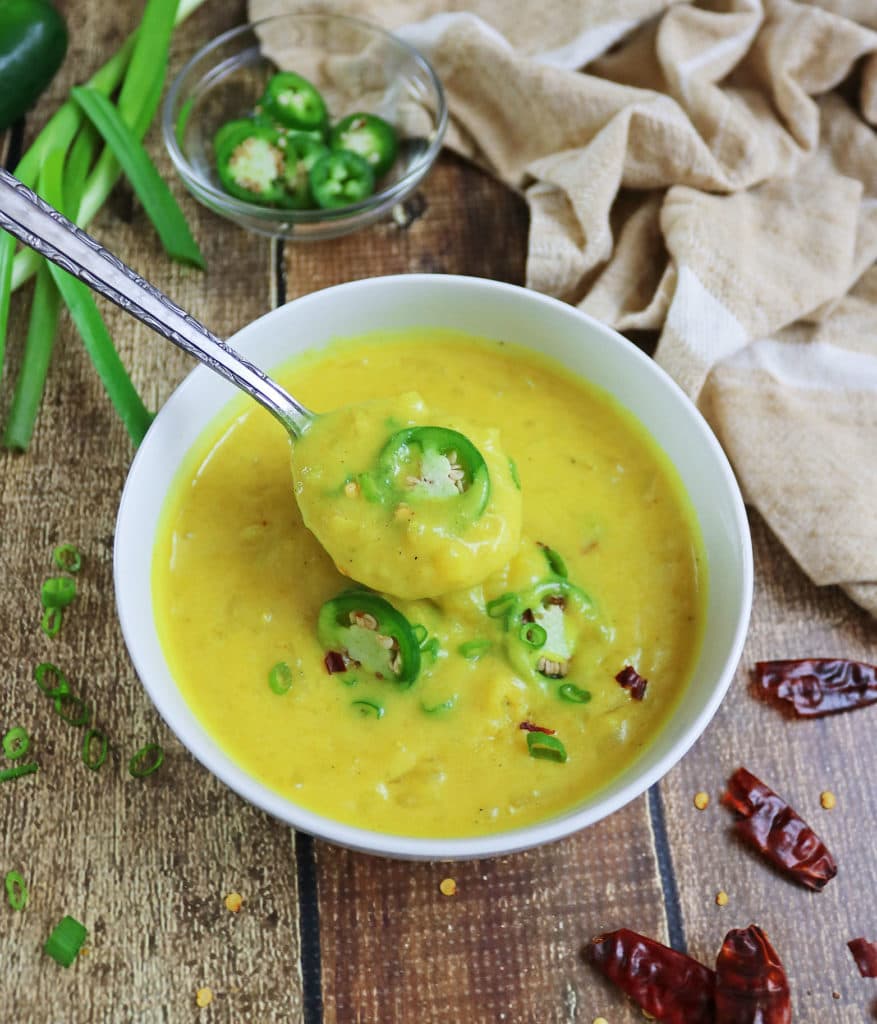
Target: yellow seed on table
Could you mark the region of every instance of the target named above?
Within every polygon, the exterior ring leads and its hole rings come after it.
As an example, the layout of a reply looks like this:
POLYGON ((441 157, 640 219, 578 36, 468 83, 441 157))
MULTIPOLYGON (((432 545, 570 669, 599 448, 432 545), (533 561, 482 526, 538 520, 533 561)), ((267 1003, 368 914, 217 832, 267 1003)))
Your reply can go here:
POLYGON ((705 810, 710 801, 709 794, 704 791, 699 791, 694 797, 694 806, 699 810, 705 810))
POLYGON ((202 987, 197 990, 195 1000, 198 1007, 203 1008, 209 1005, 213 999, 213 991, 208 987, 202 987))
POLYGON ((593 1020, 592 1024, 608 1024, 608 1020, 600 1015, 593 1020))
POLYGON ((830 810, 836 806, 836 798, 833 792, 827 790, 822 792, 820 798, 821 805, 823 809, 830 810))
POLYGON ((228 911, 236 914, 241 908, 243 900, 240 894, 236 892, 230 892, 225 898, 225 906, 228 911))
POLYGON ((448 897, 456 895, 457 891, 457 886, 455 880, 451 878, 447 878, 442 880, 439 887, 442 894, 448 897))
POLYGON ((715 900, 717 906, 723 907, 727 905, 729 901, 729 897, 726 891, 719 891, 716 895, 715 900))
POLYGON ((656 1018, 646 1010, 642 1010, 642 1016, 647 1020, 656 1020, 656 1018))

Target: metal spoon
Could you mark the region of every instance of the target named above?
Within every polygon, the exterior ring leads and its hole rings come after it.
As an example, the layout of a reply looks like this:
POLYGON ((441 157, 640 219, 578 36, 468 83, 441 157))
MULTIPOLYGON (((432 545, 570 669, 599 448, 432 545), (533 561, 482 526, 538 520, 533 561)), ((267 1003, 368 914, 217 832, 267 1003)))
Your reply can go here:
POLYGON ((241 356, 134 271, 12 175, 0 168, 0 228, 77 278, 248 394, 274 415, 294 438, 299 437, 315 416, 260 369, 241 356))

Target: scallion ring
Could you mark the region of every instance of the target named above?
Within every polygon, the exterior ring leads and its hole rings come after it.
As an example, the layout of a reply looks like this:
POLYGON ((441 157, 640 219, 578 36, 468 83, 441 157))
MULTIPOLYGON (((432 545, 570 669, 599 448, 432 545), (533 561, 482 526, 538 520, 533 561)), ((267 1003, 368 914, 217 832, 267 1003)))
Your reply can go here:
POLYGON ((507 593, 486 603, 486 611, 488 616, 492 618, 501 618, 507 615, 511 608, 516 603, 516 595, 512 593, 507 593))
POLYGON ((75 960, 86 938, 87 930, 83 925, 70 916, 65 916, 62 920, 53 930, 43 947, 43 951, 64 967, 69 967, 75 960))
POLYGON ((351 702, 351 706, 356 708, 363 717, 373 717, 377 719, 384 717, 385 711, 384 707, 380 704, 374 701, 364 699, 351 702))
POLYGON ((7 769, 0 770, 0 783, 37 772, 40 766, 37 763, 32 762, 22 765, 19 764, 7 769))
POLYGON ((40 625, 44 633, 51 638, 56 637, 60 630, 63 618, 63 610, 59 607, 50 607, 45 609, 40 625))
POLYGON ((14 761, 19 760, 26 755, 30 747, 30 738, 26 729, 20 726, 16 726, 9 730, 4 736, 2 742, 2 748, 5 755, 8 759, 14 761))
POLYGON ((5 875, 5 887, 8 901, 13 910, 20 911, 24 909, 27 903, 28 897, 28 891, 23 878, 18 872, 11 870, 5 875))
POLYGON ((583 704, 590 702, 591 696, 590 692, 571 683, 565 683, 559 687, 558 693, 561 698, 569 702, 583 704))
POLYGON ((67 693, 54 697, 54 708, 57 714, 67 723, 77 728, 89 725, 91 720, 92 712, 91 706, 81 698, 67 691, 67 693), (72 704, 72 710, 68 709, 72 704))
POLYGON ((273 666, 269 673, 268 680, 269 686, 274 693, 278 695, 282 695, 288 692, 293 682, 293 674, 289 665, 284 661, 280 661, 273 666))
POLYGON ((65 695, 70 692, 70 686, 64 674, 58 667, 51 663, 41 663, 34 669, 34 675, 38 686, 46 696, 53 698, 65 695), (48 675, 49 680, 45 681, 48 675))
POLYGON ((82 564, 82 557, 78 548, 74 544, 66 543, 56 547, 53 552, 53 560, 56 567, 61 570, 71 573, 78 573, 82 564))
POLYGON ((436 659, 441 649, 440 641, 434 636, 425 643, 421 645, 421 650, 422 654, 436 659))
POLYGON ((136 752, 129 761, 128 770, 131 775, 136 778, 144 778, 154 773, 162 765, 164 758, 164 751, 160 745, 153 743, 146 745, 136 752))
POLYGON ((521 625, 519 632, 520 639, 528 646, 536 650, 542 648, 545 644, 547 640, 547 633, 544 627, 537 623, 533 622, 526 622, 521 625))
POLYGON ((492 645, 490 640, 483 639, 476 639, 459 644, 458 653, 464 658, 468 660, 478 660, 489 651, 492 645))
POLYGON ((568 578, 568 570, 564 560, 560 554, 552 548, 544 544, 540 544, 549 566, 549 567, 554 574, 564 579, 568 578))
POLYGON ((526 737, 529 755, 534 758, 551 760, 560 763, 567 762, 568 756, 563 744, 557 737, 539 732, 528 732, 526 737))
POLYGON ((96 771, 106 762, 108 751, 108 740, 106 736, 101 730, 94 728, 89 728, 84 735, 81 751, 82 762, 92 771, 96 771), (92 746, 95 741, 99 741, 99 747, 97 757, 92 757, 92 746))
POLYGON ((76 598, 77 586, 75 579, 68 577, 52 577, 44 581, 41 590, 41 602, 44 609, 65 608, 76 598))
POLYGON ((422 703, 421 706, 423 711, 428 714, 434 714, 453 709, 457 702, 457 696, 456 694, 440 703, 430 706, 422 703))

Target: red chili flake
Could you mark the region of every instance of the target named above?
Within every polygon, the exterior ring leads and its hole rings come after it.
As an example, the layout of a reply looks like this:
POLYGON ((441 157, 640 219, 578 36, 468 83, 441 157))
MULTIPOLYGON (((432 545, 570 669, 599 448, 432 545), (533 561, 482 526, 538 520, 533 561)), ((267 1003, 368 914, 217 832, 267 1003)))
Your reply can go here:
POLYGON ((557 606, 565 610, 566 604, 566 599, 562 596, 550 596, 546 601, 546 605, 557 606))
POLYGON ((527 608, 521 615, 521 621, 525 623, 535 623, 535 616, 531 608, 527 608))
POLYGON ((519 724, 519 729, 528 732, 536 732, 554 736, 557 730, 537 725, 528 721, 524 721, 519 724))
POLYGON ((715 1024, 791 1024, 791 1003, 789 986, 782 963, 763 931, 755 924, 747 928, 731 930, 727 935, 717 958, 715 1000, 715 1024))
POLYGON ((734 826, 739 836, 762 852, 769 860, 793 878, 812 889, 819 891, 837 874, 837 868, 834 859, 823 842, 784 800, 744 768, 740 767, 730 778, 722 802, 739 816, 734 826))
POLYGON ((324 658, 324 664, 327 671, 330 674, 345 672, 348 666, 348 660, 341 652, 333 651, 328 651, 324 658))
POLYGON ((862 977, 869 978, 877 978, 877 942, 870 942, 861 937, 848 942, 848 947, 854 958, 859 971, 862 977))
POLYGON ((799 717, 817 717, 866 706, 877 702, 877 666, 843 659, 802 659, 757 662, 754 671, 756 680, 763 693, 772 698, 788 702, 799 717))
POLYGON ((632 698, 640 702, 645 696, 648 680, 643 677, 631 666, 627 664, 615 677, 616 681, 624 688, 629 690, 632 698))
POLYGON ((715 972, 691 958, 626 928, 595 937, 585 951, 586 959, 646 1012, 667 1024, 714 1024, 714 1008, 715 972))

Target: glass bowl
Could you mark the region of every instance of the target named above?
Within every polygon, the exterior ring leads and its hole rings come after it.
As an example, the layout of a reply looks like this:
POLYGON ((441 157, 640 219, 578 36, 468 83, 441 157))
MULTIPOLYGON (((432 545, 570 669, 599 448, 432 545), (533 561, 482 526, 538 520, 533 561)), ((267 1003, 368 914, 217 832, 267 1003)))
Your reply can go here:
POLYGON ((357 230, 379 219, 417 187, 440 151, 447 122, 447 109, 442 85, 428 61, 408 43, 377 26, 353 17, 325 14, 297 14, 272 17, 225 32, 198 51, 172 83, 163 107, 162 134, 174 165, 191 193, 212 211, 248 229, 272 237, 308 240, 333 238, 357 230), (379 115, 395 127, 400 141, 395 163, 380 180, 376 192, 362 201, 339 209, 291 210, 268 207, 235 198, 223 190, 216 172, 212 140, 221 124, 252 113, 270 77, 278 70, 294 70, 308 78, 325 97, 332 123, 359 110, 379 115))

